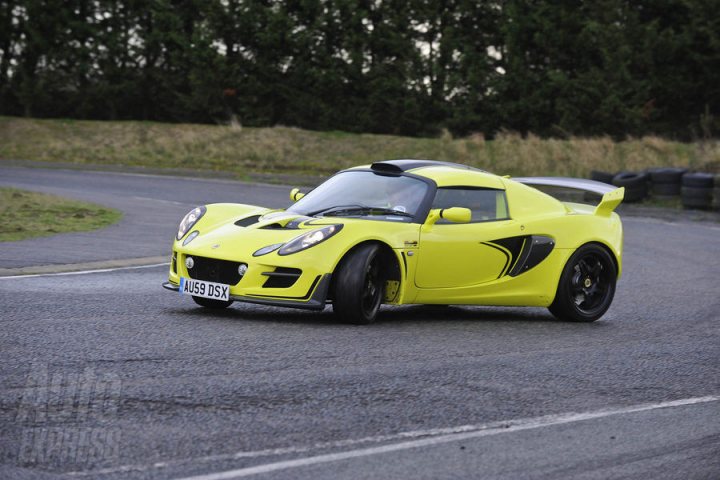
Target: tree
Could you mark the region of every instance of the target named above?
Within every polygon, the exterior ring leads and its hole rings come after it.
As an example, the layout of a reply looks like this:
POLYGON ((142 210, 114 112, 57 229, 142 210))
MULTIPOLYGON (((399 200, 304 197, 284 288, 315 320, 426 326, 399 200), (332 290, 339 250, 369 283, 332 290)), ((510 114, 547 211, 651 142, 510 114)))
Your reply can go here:
POLYGON ((283 124, 322 130, 330 129, 410 135, 435 135, 444 127, 456 134, 480 132, 490 136, 502 129, 553 136, 609 134, 618 137, 655 133, 685 138, 718 134, 709 120, 720 109, 720 12, 712 0, 600 0, 594 1, 542 0, 152 0, 13 0, 0 3, 0 114, 222 123, 235 119, 254 126, 283 124))

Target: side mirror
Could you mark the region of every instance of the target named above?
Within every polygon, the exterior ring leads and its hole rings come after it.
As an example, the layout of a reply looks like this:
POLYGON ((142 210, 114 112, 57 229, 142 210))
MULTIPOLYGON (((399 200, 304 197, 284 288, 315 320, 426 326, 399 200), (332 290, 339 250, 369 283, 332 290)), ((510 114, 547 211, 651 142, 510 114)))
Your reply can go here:
POLYGON ((422 229, 427 230, 439 220, 444 219, 454 223, 467 223, 471 221, 472 213, 469 208, 459 207, 453 207, 445 209, 435 209, 431 210, 425 223, 422 229))
POLYGON ((290 200, 294 202, 298 201, 299 200, 305 196, 305 194, 301 192, 299 188, 295 188, 291 190, 290 195, 290 200))
POLYGON ((459 207, 453 207, 446 209, 441 209, 439 213, 439 217, 447 220, 454 223, 469 223, 472 217, 472 213, 469 208, 459 207))

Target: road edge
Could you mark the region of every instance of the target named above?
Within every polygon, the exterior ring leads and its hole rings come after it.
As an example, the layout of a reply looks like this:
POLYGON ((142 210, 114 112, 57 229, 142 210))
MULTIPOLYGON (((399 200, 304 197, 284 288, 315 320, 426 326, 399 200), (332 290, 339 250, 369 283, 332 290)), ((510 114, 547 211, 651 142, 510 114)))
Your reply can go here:
POLYGON ((42 275, 86 271, 136 267, 163 264, 169 264, 169 256, 153 256, 151 257, 145 257, 125 259, 118 259, 66 264, 46 265, 12 268, 0 268, 0 277, 9 277, 33 275, 42 275))

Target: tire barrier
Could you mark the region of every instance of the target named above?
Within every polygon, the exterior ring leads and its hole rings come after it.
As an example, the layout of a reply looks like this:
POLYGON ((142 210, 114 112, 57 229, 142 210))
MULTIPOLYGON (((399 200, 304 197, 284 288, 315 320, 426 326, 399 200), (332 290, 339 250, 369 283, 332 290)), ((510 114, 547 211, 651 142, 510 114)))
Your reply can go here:
POLYGON ((617 174, 606 172, 593 170, 590 174, 590 178, 595 181, 604 182, 602 183, 612 184, 613 177, 617 174))
POLYGON ((619 187, 625 187, 625 191, 624 202, 632 203, 642 201, 647 196, 648 192, 647 182, 649 177, 648 173, 621 172, 613 177, 612 184, 619 187))
POLYGON ((708 209, 712 207, 713 201, 713 189, 714 179, 712 174, 702 173, 686 173, 682 176, 681 197, 683 208, 694 209, 708 209))
MULTIPOLYGON (((650 193, 654 199, 664 200, 671 200, 680 197, 683 208, 694 209, 713 209, 720 210, 720 174, 698 173, 690 173, 686 168, 670 167, 659 167, 640 172, 620 172, 616 174, 596 170, 590 171, 590 179, 625 188, 624 202, 632 203, 643 201, 650 193)), ((597 200, 596 196, 590 196, 586 193, 584 200, 589 203, 597 200)))
POLYGON ((652 185, 651 190, 654 198, 663 199, 671 199, 681 195, 681 182, 682 176, 688 171, 683 168, 665 168, 653 168, 648 171, 652 185))

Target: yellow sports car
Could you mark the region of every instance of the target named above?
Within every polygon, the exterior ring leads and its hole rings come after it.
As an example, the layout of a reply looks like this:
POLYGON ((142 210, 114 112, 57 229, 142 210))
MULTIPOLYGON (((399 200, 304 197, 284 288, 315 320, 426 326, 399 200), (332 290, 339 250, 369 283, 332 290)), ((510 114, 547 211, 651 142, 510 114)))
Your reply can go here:
POLYGON ((462 165, 428 160, 391 160, 340 171, 307 194, 295 189, 289 194, 294 203, 284 211, 242 204, 211 204, 195 208, 181 220, 173 246, 169 280, 162 286, 189 296, 200 306, 223 309, 235 301, 321 310, 330 302, 338 318, 349 323, 370 323, 376 318, 381 304, 449 304, 547 307, 559 319, 590 322, 602 317, 611 304, 621 269, 623 231, 620 219, 614 210, 623 199, 624 189, 588 180, 549 177, 512 179, 462 165), (597 206, 559 201, 538 189, 543 185, 576 188, 602 196, 597 206))

